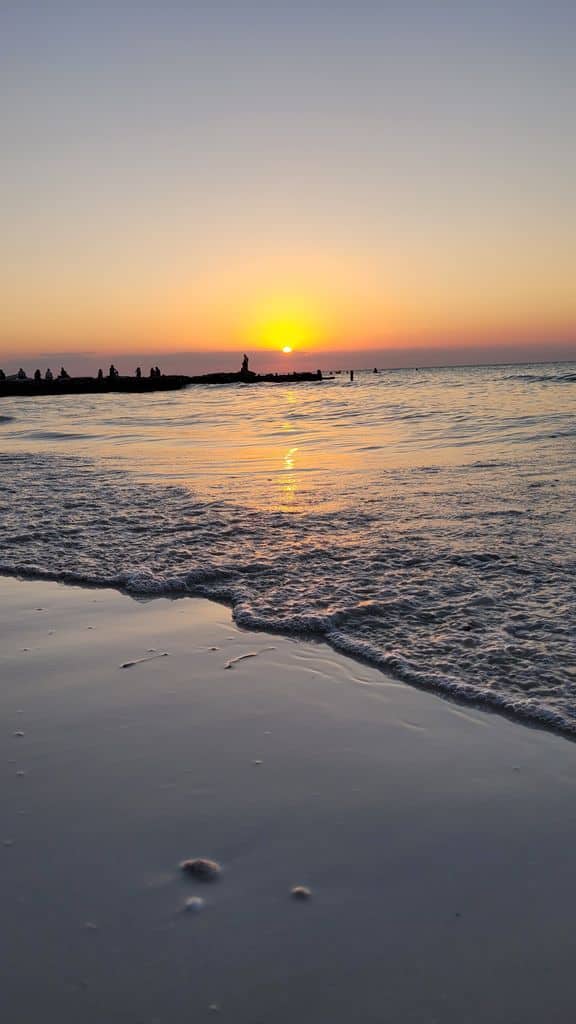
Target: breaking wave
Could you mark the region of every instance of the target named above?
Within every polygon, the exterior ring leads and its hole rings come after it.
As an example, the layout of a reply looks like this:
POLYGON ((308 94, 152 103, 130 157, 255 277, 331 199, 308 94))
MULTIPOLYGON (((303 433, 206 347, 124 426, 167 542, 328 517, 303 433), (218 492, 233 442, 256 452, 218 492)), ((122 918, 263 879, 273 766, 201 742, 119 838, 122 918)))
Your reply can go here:
POLYGON ((466 466, 387 469, 337 509, 308 509, 297 514, 256 508, 235 500, 206 500, 188 487, 143 482, 126 472, 106 468, 87 458, 18 453, 0 456, 0 573, 122 589, 135 596, 200 595, 229 604, 241 627, 320 636, 338 650, 369 661, 402 680, 576 732, 576 567, 573 493, 567 485, 574 462, 555 463, 554 472, 537 478, 528 455, 511 466, 504 460, 479 461, 466 466))

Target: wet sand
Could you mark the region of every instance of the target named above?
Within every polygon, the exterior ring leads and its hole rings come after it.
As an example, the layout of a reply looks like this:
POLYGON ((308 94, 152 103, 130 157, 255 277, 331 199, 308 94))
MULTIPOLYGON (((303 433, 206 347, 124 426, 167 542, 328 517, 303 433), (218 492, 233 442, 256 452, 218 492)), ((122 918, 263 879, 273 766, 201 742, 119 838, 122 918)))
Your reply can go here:
POLYGON ((4 963, 0 1000, 2 1019, 20 1024, 57 1021, 61 1024, 179 1024, 220 1018, 246 1024, 377 1022, 444 1024, 561 1024, 572 1018, 573 884, 576 837, 576 746, 565 739, 411 689, 318 644, 238 630, 225 608, 197 599, 138 602, 118 593, 0 578, 0 674, 2 781, 1 861, 4 963), (208 857, 223 866, 219 879, 209 883, 179 871, 181 860, 208 857), (311 899, 291 898, 294 885, 311 889, 311 899))

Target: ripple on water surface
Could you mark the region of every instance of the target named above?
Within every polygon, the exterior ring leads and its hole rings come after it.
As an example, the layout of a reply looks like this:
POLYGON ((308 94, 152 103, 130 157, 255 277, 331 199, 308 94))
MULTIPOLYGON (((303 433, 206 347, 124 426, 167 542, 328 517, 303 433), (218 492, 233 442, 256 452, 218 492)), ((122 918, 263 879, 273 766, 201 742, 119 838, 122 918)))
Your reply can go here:
POLYGON ((226 392, 197 390, 156 399, 144 416, 141 401, 93 401, 86 410, 77 398, 55 404, 10 400, 0 460, 0 570, 125 588, 132 592, 201 594, 231 603, 239 624, 323 636, 336 648, 369 659, 401 679, 492 703, 573 730, 576 726, 574 695, 576 578, 574 551, 575 415, 563 380, 555 390, 549 379, 559 368, 538 369, 547 382, 529 384, 535 396, 527 413, 524 380, 507 380, 511 368, 426 372, 419 381, 415 371, 323 387, 246 389, 226 392))

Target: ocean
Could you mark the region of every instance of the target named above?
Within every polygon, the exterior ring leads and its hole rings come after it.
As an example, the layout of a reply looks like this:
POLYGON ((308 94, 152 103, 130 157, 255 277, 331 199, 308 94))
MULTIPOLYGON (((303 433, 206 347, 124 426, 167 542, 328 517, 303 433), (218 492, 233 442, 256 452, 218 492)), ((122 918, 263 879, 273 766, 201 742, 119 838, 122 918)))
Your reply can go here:
POLYGON ((369 661, 399 680, 496 708, 573 733, 576 729, 576 363, 357 372, 353 384, 344 373, 323 384, 195 387, 174 393, 0 399, 0 573, 122 589, 137 597, 202 595, 230 605, 238 625, 323 639, 340 651, 369 661))

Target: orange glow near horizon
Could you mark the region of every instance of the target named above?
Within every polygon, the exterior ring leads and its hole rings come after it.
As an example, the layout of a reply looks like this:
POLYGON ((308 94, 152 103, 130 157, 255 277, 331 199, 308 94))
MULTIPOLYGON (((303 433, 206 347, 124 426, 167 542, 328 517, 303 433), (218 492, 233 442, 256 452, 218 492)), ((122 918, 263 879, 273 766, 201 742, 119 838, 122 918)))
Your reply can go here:
POLYGON ((23 283, 10 291, 12 307, 6 305, 0 319, 0 351, 3 361, 36 354, 39 360, 66 353, 113 359, 150 352, 155 360, 165 354, 247 352, 265 359, 275 354, 305 359, 326 354, 435 348, 458 349, 484 345, 488 360, 499 345, 525 345, 529 339, 545 346, 548 341, 573 345, 576 337, 576 313, 567 260, 546 279, 538 275, 539 265, 515 261, 515 277, 479 258, 475 268, 443 255, 434 262, 427 251, 402 252, 398 246, 392 261, 384 253, 367 266, 360 253, 348 251, 344 263, 322 249, 278 254, 270 250, 267 257, 246 268, 217 259, 192 281, 185 272, 168 281, 162 274, 143 274, 141 280, 113 284, 100 275, 99 290, 74 277, 54 282, 47 273, 35 287, 33 304, 23 283))
POLYGON ((369 249, 343 238, 341 247, 332 249, 313 235, 300 242, 285 237, 282 243, 258 237, 254 224, 244 232, 251 240, 253 259, 240 260, 242 238, 215 241, 193 274, 188 252, 175 250, 172 266, 162 266, 154 258, 147 262, 128 245, 125 254, 131 273, 118 274, 116 266, 105 267, 91 254, 63 268, 31 256, 22 275, 11 263, 5 274, 6 295, 11 297, 0 312, 0 354, 4 361, 36 352, 39 359, 69 352, 113 359, 149 352, 156 360, 165 354, 247 352, 267 358, 275 354, 322 358, 324 353, 449 348, 486 347, 488 359, 499 345, 558 342, 574 344, 576 337, 576 311, 571 264, 558 238, 558 262, 543 269, 541 255, 526 247, 521 253, 509 239, 495 258, 492 241, 477 224, 464 248, 446 243, 439 252, 434 237, 393 237, 369 249))
POLYGON ((291 354, 295 349, 308 350, 324 347, 327 339, 327 331, 321 317, 311 304, 300 300, 279 298, 272 301, 262 303, 255 314, 247 317, 246 341, 257 349, 280 351, 284 354, 291 354))

